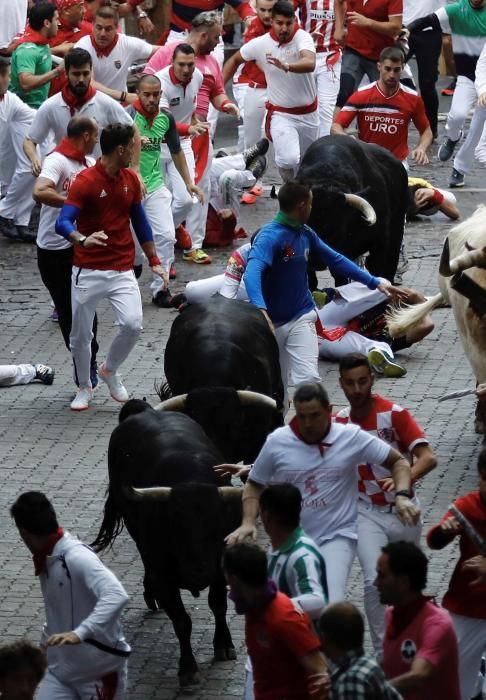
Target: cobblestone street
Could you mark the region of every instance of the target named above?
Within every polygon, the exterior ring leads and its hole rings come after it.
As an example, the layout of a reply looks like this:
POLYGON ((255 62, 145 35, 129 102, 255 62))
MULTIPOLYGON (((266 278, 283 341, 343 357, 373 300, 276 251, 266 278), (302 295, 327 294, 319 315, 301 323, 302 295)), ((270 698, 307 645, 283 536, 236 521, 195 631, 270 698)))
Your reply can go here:
MULTIPOLYGON (((35 384, 0 390, 0 439, 3 488, 0 503, 0 637, 4 643, 25 635, 37 641, 43 619, 43 605, 30 557, 9 517, 9 507, 20 492, 32 489, 44 490, 56 507, 62 525, 88 543, 94 539, 100 525, 107 481, 107 448, 110 435, 117 422, 119 405, 112 401, 104 384, 97 389, 92 409, 77 415, 68 409, 74 386, 71 374, 71 359, 65 349, 58 326, 50 320, 50 300, 37 271, 35 246, 0 239, 0 289, 1 363, 44 362, 56 368, 56 378, 52 387, 35 384)), ((476 459, 481 441, 473 429, 474 398, 437 403, 439 395, 475 384, 456 332, 450 308, 434 311, 436 329, 425 341, 398 355, 408 372, 403 379, 377 381, 377 391, 411 409, 438 454, 439 466, 419 487, 424 519, 424 532, 437 521, 453 498, 476 488, 476 459)), ((121 534, 113 550, 103 555, 103 560, 119 576, 131 597, 124 618, 126 635, 133 649, 129 669, 129 700, 179 698, 177 671, 178 648, 172 627, 163 613, 149 613, 142 598, 142 567, 136 548, 126 533, 121 534)), ((202 671, 202 686, 194 697, 204 699, 241 696, 245 657, 242 625, 230 602, 229 620, 238 654, 238 661, 211 664, 213 625, 204 594, 198 600, 184 593, 184 599, 193 619, 193 647, 202 671)), ((163 381, 163 350, 176 312, 157 308, 150 303, 150 277, 145 266, 141 284, 144 307, 144 328, 141 339, 121 369, 127 389, 134 396, 156 403, 154 384, 163 381)), ((410 265, 403 282, 430 295, 437 292, 436 276, 442 243, 450 225, 427 222, 407 225, 406 242, 410 265)), ((456 555, 454 546, 431 554, 428 592, 442 596, 456 555)), ((182 291, 187 281, 222 271, 229 251, 215 250, 213 266, 195 266, 176 258, 178 277, 170 291, 182 291)), ((456 190, 460 210, 464 219, 484 200, 484 171, 477 166, 463 190, 456 190)), ((250 233, 272 217, 277 205, 266 192, 255 205, 242 210, 241 223, 250 233)), ((431 179, 438 186, 446 187, 452 163, 438 163, 436 156, 438 142, 431 149, 432 166, 412 169, 412 173, 431 179)), ((320 362, 320 374, 336 407, 344 406, 344 397, 338 386, 336 365, 320 362)), ((115 330, 111 310, 104 304, 99 309, 100 362, 115 330)), ((224 117, 217 146, 235 142, 235 123, 224 117)), ((362 581, 355 565, 350 587, 351 599, 361 605, 362 581)), ((273 169, 265 177, 265 186, 279 181, 273 169)), ((448 109, 450 100, 441 105, 442 113, 448 109)), ((326 272, 321 279, 330 280, 326 272)))

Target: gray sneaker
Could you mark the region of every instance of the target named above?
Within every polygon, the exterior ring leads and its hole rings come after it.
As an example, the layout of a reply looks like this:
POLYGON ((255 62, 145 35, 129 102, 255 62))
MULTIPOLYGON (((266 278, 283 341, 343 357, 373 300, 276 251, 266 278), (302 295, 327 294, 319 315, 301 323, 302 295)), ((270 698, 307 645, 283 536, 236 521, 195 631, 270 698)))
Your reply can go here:
POLYGON ((452 188, 459 188, 464 187, 465 183, 465 174, 461 173, 453 167, 451 177, 448 185, 452 188))
POLYGON ((447 138, 438 150, 438 157, 441 162, 445 162, 449 160, 452 156, 454 152, 456 146, 463 136, 462 130, 458 139, 454 140, 447 138))

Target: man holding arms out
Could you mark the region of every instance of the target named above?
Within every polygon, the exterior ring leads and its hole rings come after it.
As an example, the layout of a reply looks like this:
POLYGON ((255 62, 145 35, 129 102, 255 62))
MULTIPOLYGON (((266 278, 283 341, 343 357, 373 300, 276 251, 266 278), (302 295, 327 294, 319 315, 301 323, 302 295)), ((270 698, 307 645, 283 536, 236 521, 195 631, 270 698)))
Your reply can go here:
POLYGON ((79 174, 72 186, 56 223, 56 232, 75 244, 72 279, 72 328, 70 341, 75 373, 79 390, 71 405, 72 410, 79 411, 88 409, 93 396, 90 372, 92 326, 97 304, 103 299, 109 299, 118 323, 118 331, 112 342, 105 361, 99 371, 99 376, 108 386, 112 399, 123 403, 128 400, 128 394, 117 371, 136 343, 142 329, 142 306, 140 292, 133 270, 135 247, 129 224, 131 222, 153 273, 161 276, 167 285, 168 280, 157 256, 150 226, 143 210, 141 185, 137 176, 128 166, 132 159, 134 143, 134 127, 120 124, 112 124, 102 130, 100 137, 102 155, 95 166, 79 174))
POLYGON ((413 90, 399 83, 404 64, 404 56, 400 47, 387 47, 381 52, 378 64, 379 80, 361 88, 351 95, 336 118, 331 130, 332 134, 346 134, 345 130, 356 117, 358 128, 358 136, 363 141, 379 145, 387 149, 407 166, 408 146, 408 127, 412 120, 420 134, 419 142, 411 154, 417 165, 426 165, 429 161, 427 151, 433 140, 433 135, 426 114, 422 98, 413 90))
MULTIPOLYGON (((411 461, 411 479, 413 484, 437 466, 437 460, 422 430, 407 410, 377 394, 372 394, 374 378, 368 359, 363 355, 353 353, 342 358, 339 365, 340 385, 350 405, 336 414, 335 419, 337 423, 358 425, 362 430, 379 437, 411 461)), ((407 540, 420 544, 421 522, 411 527, 403 524, 396 511, 396 493, 387 467, 383 467, 378 463, 359 461, 358 543, 357 551, 364 578, 364 603, 375 653, 381 654, 383 641, 385 609, 380 603, 374 581, 376 574, 376 564, 383 546, 392 541, 407 540)), ((419 508, 419 502, 412 489, 404 493, 419 508)))
POLYGON ((302 526, 307 535, 316 542, 326 563, 329 602, 344 600, 347 579, 356 552, 357 532, 357 499, 358 479, 356 465, 360 460, 383 464, 391 473, 396 491, 401 492, 397 499, 397 514, 406 525, 415 525, 419 518, 419 511, 406 494, 410 489, 411 475, 409 463, 394 449, 378 438, 362 431, 356 426, 331 423, 332 407, 326 392, 319 383, 307 382, 298 386, 294 396, 295 417, 289 425, 278 429, 269 436, 251 469, 243 494, 243 524, 226 538, 229 544, 240 541, 249 536, 256 538, 255 523, 259 508, 258 500, 264 487, 273 483, 294 483, 299 489, 303 497, 302 526))

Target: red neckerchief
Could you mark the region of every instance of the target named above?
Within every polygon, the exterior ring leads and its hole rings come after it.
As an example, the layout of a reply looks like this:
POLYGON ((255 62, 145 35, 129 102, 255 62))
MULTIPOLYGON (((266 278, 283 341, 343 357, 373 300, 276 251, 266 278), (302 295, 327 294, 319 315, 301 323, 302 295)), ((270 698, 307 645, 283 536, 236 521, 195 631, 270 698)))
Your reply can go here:
POLYGON ((68 137, 62 139, 60 143, 56 147, 52 152, 59 152, 67 158, 74 160, 88 167, 85 155, 80 150, 75 147, 73 143, 68 137))
POLYGON ((327 448, 332 447, 332 443, 327 443, 323 441, 319 440, 314 443, 310 443, 305 440, 304 439, 300 432, 298 425, 297 417, 293 417, 290 422, 289 425, 292 430, 298 439, 299 439, 306 444, 310 445, 311 444, 315 444, 319 449, 321 455, 322 457, 327 448))
POLYGON ((58 23, 58 31, 56 36, 49 40, 50 48, 55 47, 65 42, 70 42, 75 43, 85 36, 89 35, 91 32, 91 25, 83 20, 80 24, 73 28, 69 23, 64 23, 60 17, 58 23))
POLYGON ((75 112, 80 109, 83 105, 93 98, 96 93, 96 89, 90 85, 86 93, 82 96, 77 96, 73 94, 69 88, 68 82, 62 88, 61 92, 64 102, 69 106, 70 110, 71 116, 74 116, 75 112))
POLYGON ((45 45, 49 44, 49 40, 43 35, 39 32, 27 25, 25 30, 21 37, 17 41, 14 48, 16 48, 20 45, 24 43, 32 43, 40 45, 45 45))
POLYGON ((104 48, 100 47, 96 42, 93 31, 92 30, 90 37, 92 45, 96 52, 97 57, 107 57, 112 51, 118 42, 119 36, 118 32, 116 33, 114 38, 110 45, 104 48))
POLYGON ((274 31, 272 26, 269 31, 270 36, 273 40, 277 42, 279 47, 286 44, 290 43, 293 39, 297 31, 300 27, 298 20, 295 20, 293 28, 290 36, 286 41, 281 41, 274 31))
POLYGON ((390 623, 386 631, 386 638, 395 639, 400 636, 407 627, 420 612, 426 603, 435 600, 431 597, 420 595, 417 599, 406 605, 392 608, 392 611, 390 623))
POLYGON ((251 22, 249 26, 246 30, 244 34, 244 42, 246 43, 252 39, 257 38, 265 34, 269 31, 269 28, 265 26, 259 17, 255 15, 255 17, 251 22))
POLYGON ((33 559, 35 570, 35 575, 38 576, 46 571, 46 560, 49 555, 51 555, 56 543, 63 537, 64 533, 63 528, 58 528, 56 532, 51 534, 48 536, 45 548, 41 551, 34 554, 33 559))
POLYGON ((135 110, 143 116, 147 121, 151 125, 158 114, 158 110, 153 114, 146 111, 142 105, 138 97, 132 104, 135 110))

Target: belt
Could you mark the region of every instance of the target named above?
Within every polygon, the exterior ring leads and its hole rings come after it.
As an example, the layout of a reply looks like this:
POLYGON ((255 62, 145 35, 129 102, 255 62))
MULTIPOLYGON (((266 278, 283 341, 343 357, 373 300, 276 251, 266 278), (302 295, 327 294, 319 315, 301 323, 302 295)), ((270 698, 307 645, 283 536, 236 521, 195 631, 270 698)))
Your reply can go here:
POLYGON ((267 85, 266 84, 262 84, 252 81, 251 80, 248 84, 248 87, 252 88, 261 89, 266 89, 267 85))

